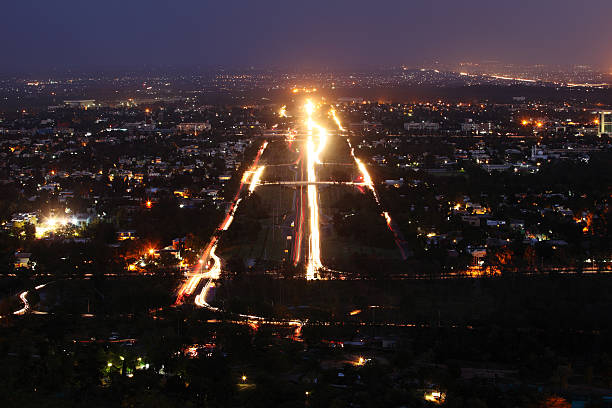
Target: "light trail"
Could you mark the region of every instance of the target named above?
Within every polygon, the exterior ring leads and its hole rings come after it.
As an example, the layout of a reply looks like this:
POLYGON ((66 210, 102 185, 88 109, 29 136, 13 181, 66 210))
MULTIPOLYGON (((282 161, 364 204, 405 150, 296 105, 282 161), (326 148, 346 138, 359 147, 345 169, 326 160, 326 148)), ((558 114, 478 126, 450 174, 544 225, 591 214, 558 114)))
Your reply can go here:
POLYGON ((23 315, 27 313, 30 308, 29 303, 27 299, 28 291, 23 291, 19 296, 19 297, 23 303, 23 307, 12 314, 16 315, 23 315))
POLYGON ((303 231, 304 217, 303 204, 303 191, 302 187, 300 187, 297 199, 296 209, 296 213, 300 212, 299 213, 299 217, 296 217, 297 224, 296 227, 296 235, 294 251, 294 258, 293 263, 295 267, 300 262, 301 254, 302 241, 303 231))
POLYGON ((490 75, 490 77, 495 79, 502 80, 515 81, 524 82, 535 83, 538 81, 533 79, 519 78, 512 77, 500 75, 490 75))
POLYGON ((200 307, 204 307, 216 311, 220 309, 213 307, 206 302, 206 298, 210 289, 210 288, 214 287, 214 280, 219 279, 221 271, 221 260, 215 253, 217 245, 215 244, 210 253, 210 257, 211 257, 213 261, 213 265, 206 274, 208 279, 205 285, 200 293, 195 298, 195 304, 200 307))
POLYGON ((364 181, 363 182, 368 189, 370 189, 378 205, 379 203, 380 206, 380 201, 372 180, 370 175, 365 165, 361 160, 356 157, 354 157, 357 165, 362 175, 364 181))
MULTIPOLYGON (((202 303, 212 283, 212 279, 218 279, 221 269, 221 265, 220 258, 215 255, 215 250, 218 243, 218 235, 214 234, 195 268, 194 274, 186 281, 182 284, 178 291, 177 298, 175 302, 176 305, 182 304, 185 297, 190 296, 198 287, 202 279, 208 278, 207 283, 200 294, 196 303, 202 303), (213 266, 208 268, 209 258, 213 260, 213 266), (204 267, 209 270, 203 272, 204 267)), ((245 185, 251 179, 259 172, 259 178, 263 170, 263 166, 258 169, 258 163, 269 142, 265 141, 258 151, 251 168, 244 173, 241 179, 241 183, 229 209, 224 219, 217 229, 217 232, 226 231, 230 226, 234 218, 235 213, 241 200, 240 196, 245 185)), ((253 191, 249 187, 249 193, 253 191)), ((254 186, 258 185, 255 182, 254 186)))
MULTIPOLYGON (((318 210, 318 197, 316 185, 310 184, 307 187, 307 195, 310 212, 309 224, 310 226, 309 249, 306 280, 310 280, 315 279, 317 270, 323 266, 320 259, 320 240, 318 210)), ((307 141, 308 160, 308 178, 309 182, 316 182, 316 177, 314 169, 314 146, 312 140, 307 141)))
MULTIPOLYGON (((355 156, 354 149, 349 139, 347 137, 347 142, 349 146, 351 155, 355 161, 356 164, 361 173, 364 183, 372 193, 379 207, 383 208, 376 190, 372 179, 365 164, 360 159, 355 156)), ((407 255, 402 242, 399 231, 394 227, 392 218, 388 212, 383 210, 381 214, 384 218, 387 226, 393 235, 396 244, 401 254, 403 260, 407 260, 407 255)), ((340 124, 337 125, 341 128, 340 124)), ((334 113, 335 118, 337 118, 334 113)))
POLYGON ((343 128, 334 108, 332 107, 330 110, 330 114, 337 125, 340 131, 345 131, 345 129, 343 128))
POLYGON ((309 208, 309 244, 308 259, 306 269, 306 279, 311 280, 319 278, 318 272, 323 267, 320 254, 320 238, 319 219, 318 196, 317 188, 315 183, 317 182, 316 176, 315 165, 321 162, 320 155, 326 145, 327 139, 327 131, 321 126, 313 120, 312 116, 317 108, 309 98, 304 105, 304 110, 306 113, 306 124, 308 132, 306 143, 306 154, 307 176, 308 183, 307 188, 307 196, 309 208), (313 138, 313 131, 315 128, 318 132, 319 141, 316 147, 313 138))
POLYGON ((385 210, 382 214, 385 219, 388 226, 390 227, 392 220, 388 212, 386 211, 385 210))
POLYGON ((354 149, 349 139, 347 137, 347 142, 349 146, 351 154, 361 174, 363 180, 363 184, 369 188, 372 192, 376 201, 379 205, 381 204, 373 182, 371 177, 364 163, 360 159, 356 157, 354 153, 354 149))
POLYGON ((182 303, 183 298, 192 294, 195 290, 204 276, 202 272, 202 268, 204 267, 204 262, 208 259, 213 248, 216 244, 217 238, 213 236, 213 238, 204 251, 202 256, 199 261, 197 268, 197 272, 194 273, 191 278, 186 281, 181 287, 178 294, 176 302, 177 304, 182 303))
POLYGON ((219 229, 221 231, 226 231, 230 226, 233 221, 235 213, 238 207, 238 206, 242 199, 241 198, 236 201, 236 202, 232 204, 231 208, 224 221, 219 229))
MULTIPOLYGON (((221 271, 221 259, 215 254, 216 244, 212 249, 210 255, 213 261, 213 265, 206 275, 208 279, 201 292, 195 297, 194 301, 197 306, 213 311, 220 311, 221 309, 210 305, 206 300, 208 293, 211 288, 215 287, 214 281, 219 279, 221 271)), ((286 324, 292 326, 296 326, 301 330, 305 322, 296 319, 284 320, 275 320, 253 315, 236 313, 235 316, 245 319, 247 319, 247 324, 255 322, 269 324, 286 324)))
POLYGON ((259 181, 265 168, 265 166, 260 166, 253 174, 251 178, 251 182, 249 186, 249 191, 251 194, 259 183, 259 181))
MULTIPOLYGON (((296 212, 296 217, 294 221, 295 225, 293 257, 293 263, 294 267, 298 265, 301 259, 304 219, 304 191, 303 186, 299 186, 298 196, 297 197, 295 206, 296 212)), ((304 174, 304 166, 303 153, 301 153, 296 163, 299 163, 299 176, 299 180, 303 180, 304 174)), ((298 175, 296 171, 296 180, 298 175)))

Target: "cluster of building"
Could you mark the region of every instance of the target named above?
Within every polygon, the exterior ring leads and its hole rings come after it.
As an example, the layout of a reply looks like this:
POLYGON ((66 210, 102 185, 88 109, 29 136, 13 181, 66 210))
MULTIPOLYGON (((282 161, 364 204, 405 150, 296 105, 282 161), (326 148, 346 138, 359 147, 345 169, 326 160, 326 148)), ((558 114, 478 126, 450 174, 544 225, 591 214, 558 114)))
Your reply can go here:
POLYGON ((609 202, 604 185, 587 187, 567 174, 558 176, 569 179, 566 184, 560 184, 552 177, 555 171, 573 172, 575 178, 582 170, 587 178, 589 165, 596 159, 598 167, 611 151, 609 134, 611 117, 609 111, 599 111, 595 107, 528 103, 521 99, 518 103, 473 105, 440 103, 428 104, 405 104, 355 103, 338 106, 338 110, 350 117, 366 116, 378 127, 367 129, 352 129, 357 149, 384 178, 381 189, 395 212, 391 212, 395 219, 409 219, 403 226, 407 238, 416 237, 409 245, 418 253, 420 248, 426 259, 429 250, 439 258, 442 249, 451 274, 466 263, 475 273, 495 263, 494 273, 500 273, 500 264, 515 264, 510 268, 539 269, 572 270, 606 270, 610 268, 610 253, 588 249, 598 240, 606 240, 609 202), (506 259, 499 254, 512 252, 522 263, 506 259), (538 248, 537 257, 526 251, 526 247, 538 248))
MULTIPOLYGON (((241 164, 244 151, 252 143, 249 134, 258 125, 242 109, 205 107, 196 109, 160 106, 150 108, 129 106, 114 108, 89 105, 87 101, 68 101, 61 107, 53 106, 38 112, 22 112, 11 118, 4 117, 0 126, 0 186, 8 193, 3 198, 6 210, 0 221, 5 232, 17 236, 24 241, 40 239, 87 244, 92 236, 85 231, 98 222, 111 223, 116 231, 116 245, 121 246, 149 238, 139 233, 133 222, 134 215, 149 210, 161 200, 170 199, 175 201, 178 209, 225 208, 224 187, 241 164)), ((159 254, 173 245, 158 242, 152 253, 145 247, 142 258, 159 258, 159 254)), ((28 266, 28 260, 17 251, 15 266, 28 266)))

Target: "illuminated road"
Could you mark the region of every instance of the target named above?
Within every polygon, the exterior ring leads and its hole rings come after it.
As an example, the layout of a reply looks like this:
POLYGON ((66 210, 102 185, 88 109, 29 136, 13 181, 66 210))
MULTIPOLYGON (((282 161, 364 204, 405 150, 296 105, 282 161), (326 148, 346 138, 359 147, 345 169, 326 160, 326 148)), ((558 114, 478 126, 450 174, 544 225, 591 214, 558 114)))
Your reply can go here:
MULTIPOLYGON (((298 265, 301 254, 301 240, 304 232, 302 228, 303 218, 303 194, 302 187, 307 186, 308 218, 308 256, 306 268, 306 279, 315 279, 320 278, 319 270, 324 270, 332 272, 324 267, 321 260, 319 214, 319 200, 317 186, 332 185, 349 185, 357 187, 365 187, 371 191, 388 228, 392 234, 403 259, 407 259, 407 251, 401 234, 395 225, 388 211, 384 210, 373 181, 364 163, 356 156, 349 138, 347 141, 354 164, 346 163, 322 163, 320 156, 328 141, 329 135, 327 130, 317 122, 315 115, 320 110, 321 104, 317 105, 307 99, 303 107, 305 131, 299 131, 294 130, 289 132, 290 137, 288 142, 301 141, 305 148, 305 161, 301 157, 301 176, 298 180, 286 181, 262 182, 261 185, 277 185, 299 187, 299 196, 295 204, 296 211, 293 256, 293 264, 298 265), (323 165, 356 165, 361 175, 362 182, 324 181, 317 180, 316 167, 323 165), (306 166, 307 180, 303 178, 304 162, 306 166)), ((346 131, 333 107, 327 113, 342 133, 346 131)), ((286 107, 282 107, 281 113, 286 115, 286 107)))
MULTIPOLYGON (((244 173, 238 190, 222 222, 206 247, 195 270, 179 289, 176 304, 180 304, 200 287, 202 281, 205 280, 203 287, 194 299, 195 305, 214 311, 220 310, 208 304, 207 298, 222 270, 221 260, 215 253, 218 243, 220 233, 227 230, 232 223, 236 211, 241 201, 240 195, 248 184, 249 195, 260 185, 277 185, 295 187, 297 192, 294 203, 295 216, 294 223, 294 239, 292 259, 294 265, 298 265, 301 259, 303 237, 307 230, 306 280, 321 279, 321 271, 342 273, 325 268, 321 260, 321 248, 318 186, 345 185, 368 188, 372 193, 378 205, 382 207, 371 177, 364 163, 355 155, 349 139, 346 139, 353 159, 363 181, 357 182, 335 181, 321 181, 317 179, 317 166, 326 165, 351 165, 346 163, 322 163, 321 154, 327 145, 329 136, 327 129, 318 123, 315 114, 320 110, 321 105, 315 105, 311 100, 307 100, 302 109, 304 120, 302 133, 305 137, 298 142, 302 153, 296 163, 282 164, 277 166, 300 166, 294 181, 261 181, 266 166, 259 166, 259 160, 269 142, 264 142, 257 154, 252 166, 244 173), (306 213, 308 220, 307 228, 304 227, 306 213), (305 211, 304 202, 306 200, 308 209, 305 211), (306 196, 304 200, 304 189, 306 196)), ((391 217, 387 211, 380 211, 392 233, 405 260, 405 255, 398 233, 394 228, 391 217)), ((332 108, 328 114, 333 120, 341 132, 346 131, 332 108)), ((288 130, 287 141, 290 145, 296 141, 297 130, 288 130)), ((236 315, 254 321, 266 321, 262 317, 248 315, 236 315)), ((280 113, 280 117, 287 117, 286 107, 282 106, 280 113)), ((289 321, 296 325, 298 321, 289 321)))
MULTIPOLYGON (((27 299, 27 297, 29 293, 29 291, 22 291, 24 292, 20 293, 19 297, 23 304, 22 308, 12 313, 15 315, 24 315, 27 313, 31 311, 31 307, 27 299)), ((46 285, 47 284, 43 284, 36 286, 34 289, 37 291, 45 287, 46 285)))
POLYGON ((323 267, 320 256, 320 236, 318 192, 317 190, 315 165, 320 162, 320 154, 325 147, 327 140, 327 132, 324 128, 314 121, 313 114, 317 108, 310 100, 307 100, 304 106, 304 110, 306 114, 306 124, 308 132, 308 136, 306 142, 306 156, 307 178, 308 182, 307 189, 307 195, 309 210, 309 230, 308 259, 306 267, 306 279, 311 280, 319 278, 319 270, 323 267), (315 145, 313 134, 315 129, 317 131, 318 139, 318 144, 315 145))
POLYGON ((30 309, 30 307, 27 299, 28 291, 23 291, 19 296, 19 297, 23 303, 23 307, 20 309, 14 312, 15 315, 23 315, 27 313, 30 309))
POLYGON ((260 148, 250 169, 246 171, 241 179, 241 183, 236 194, 224 219, 217 229, 217 234, 213 235, 209 243, 204 250, 195 270, 179 289, 175 305, 182 304, 186 297, 191 296, 198 287, 202 279, 206 279, 207 281, 202 290, 195 298, 196 304, 201 307, 208 307, 214 309, 205 300, 210 289, 214 284, 214 280, 218 279, 221 271, 221 262, 219 257, 214 253, 218 244, 218 233, 225 231, 229 228, 234 218, 235 213, 241 200, 240 196, 245 186, 249 183, 248 189, 250 193, 255 189, 265 167, 258 167, 259 161, 269 142, 265 141, 260 148))
MULTIPOLYGON (((297 191, 297 196, 295 204, 295 215, 294 236, 293 259, 293 265, 297 266, 301 259, 304 218, 304 190, 302 185, 297 191)), ((300 180, 302 180, 304 175, 304 161, 301 159, 299 172, 300 174, 300 180)))
MULTIPOLYGON (((355 156, 353 147, 350 142, 350 139, 347 138, 347 142, 349 146, 351 154, 355 161, 362 175, 364 182, 368 189, 370 189, 379 207, 383 208, 380 200, 366 166, 362 161, 355 156)), ((403 260, 407 260, 407 252, 404 248, 405 244, 403 239, 401 239, 401 234, 394 224, 389 212, 383 210, 381 214, 384 218, 388 228, 392 233, 396 244, 401 254, 403 260)))

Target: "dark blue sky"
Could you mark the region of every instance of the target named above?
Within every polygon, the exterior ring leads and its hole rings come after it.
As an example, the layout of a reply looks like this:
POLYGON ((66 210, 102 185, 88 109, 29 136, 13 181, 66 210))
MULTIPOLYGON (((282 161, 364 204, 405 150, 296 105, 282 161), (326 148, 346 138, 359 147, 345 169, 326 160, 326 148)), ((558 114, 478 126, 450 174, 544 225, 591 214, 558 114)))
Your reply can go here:
POLYGON ((194 66, 280 66, 343 67, 372 66, 403 63, 415 64, 436 59, 447 62, 472 59, 492 59, 518 63, 593 64, 607 68, 612 66, 612 0, 521 0, 509 1, 487 0, 370 0, 252 1, 136 0, 37 0, 3 1, 0 33, 1 71, 97 68, 138 68, 146 66, 172 66, 188 68, 194 66))

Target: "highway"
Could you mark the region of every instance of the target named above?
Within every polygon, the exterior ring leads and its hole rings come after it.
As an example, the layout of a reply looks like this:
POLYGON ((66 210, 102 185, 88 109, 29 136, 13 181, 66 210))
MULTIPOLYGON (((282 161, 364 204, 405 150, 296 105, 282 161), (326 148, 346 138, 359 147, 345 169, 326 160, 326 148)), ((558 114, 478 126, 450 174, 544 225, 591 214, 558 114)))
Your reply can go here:
MULTIPOLYGON (((342 273, 330 270, 323 265, 321 259, 321 244, 319 218, 319 201, 318 186, 348 185, 367 188, 372 192, 378 206, 383 208, 371 177, 365 165, 355 154, 349 139, 346 139, 355 165, 361 173, 362 182, 332 181, 322 181, 317 179, 317 165, 351 165, 347 163, 322 163, 321 154, 328 143, 329 133, 315 118, 322 105, 307 99, 301 110, 304 120, 299 133, 291 129, 287 131, 289 145, 302 153, 296 162, 271 166, 300 166, 293 181, 261 181, 266 166, 260 166, 259 161, 268 143, 264 142, 258 152, 251 167, 244 173, 238 190, 222 222, 206 247, 193 273, 189 274, 187 279, 179 289, 175 304, 181 304, 196 291, 204 280, 204 285, 194 299, 195 305, 215 311, 219 310, 208 303, 208 296, 222 270, 221 259, 215 254, 220 234, 228 229, 232 223, 236 211, 241 201, 241 195, 246 185, 250 195, 258 186, 267 185, 289 186, 297 189, 297 196, 294 200, 295 217, 294 222, 294 241, 292 251, 293 264, 297 265, 301 260, 303 238, 307 238, 306 280, 321 279, 321 272, 342 273), (296 135, 303 135, 295 145, 296 135), (308 210, 303 209, 306 200, 308 210), (308 217, 307 227, 303 224, 308 217)), ((406 255, 399 235, 388 212, 381 209, 381 215, 392 233, 404 259, 406 255)), ((341 132, 345 131, 333 108, 328 113, 341 132)), ((238 315, 252 320, 262 320, 258 316, 238 315)), ((280 116, 286 118, 286 107, 282 106, 280 116)))
POLYGON ((259 161, 269 142, 264 141, 257 154, 250 169, 246 171, 241 179, 240 185, 223 220, 217 229, 217 233, 213 235, 201 256, 195 270, 181 286, 178 291, 175 305, 179 305, 183 303, 186 298, 192 295, 199 286, 202 280, 206 278, 206 282, 200 293, 196 296, 195 301, 196 305, 213 309, 206 301, 209 290, 214 286, 214 280, 219 278, 222 266, 220 258, 215 253, 219 238, 220 233, 227 230, 230 226, 234 218, 235 213, 241 200, 240 196, 248 182, 248 189, 249 193, 253 192, 263 172, 264 168, 258 166, 259 161))

